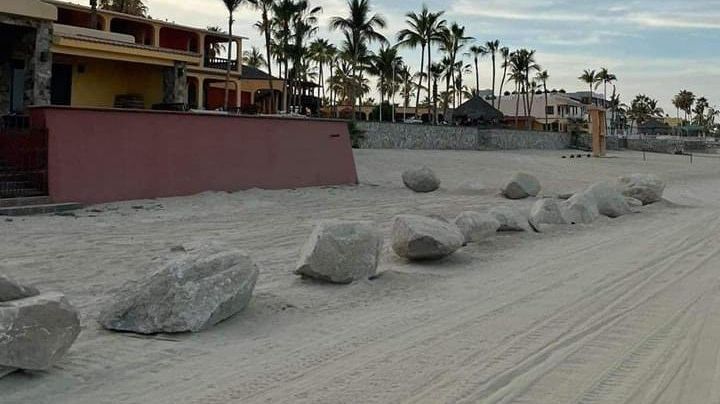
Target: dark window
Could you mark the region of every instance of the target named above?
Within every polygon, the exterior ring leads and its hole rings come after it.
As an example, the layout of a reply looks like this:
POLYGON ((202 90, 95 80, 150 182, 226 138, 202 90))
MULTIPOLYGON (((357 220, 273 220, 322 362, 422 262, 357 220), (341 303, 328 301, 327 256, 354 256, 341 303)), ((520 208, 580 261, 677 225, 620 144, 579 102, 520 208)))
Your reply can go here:
POLYGON ((549 115, 554 115, 555 112, 554 107, 555 106, 547 106, 546 109, 546 114, 549 115))
POLYGON ((54 64, 52 69, 51 90, 51 105, 71 105, 73 65, 54 64))

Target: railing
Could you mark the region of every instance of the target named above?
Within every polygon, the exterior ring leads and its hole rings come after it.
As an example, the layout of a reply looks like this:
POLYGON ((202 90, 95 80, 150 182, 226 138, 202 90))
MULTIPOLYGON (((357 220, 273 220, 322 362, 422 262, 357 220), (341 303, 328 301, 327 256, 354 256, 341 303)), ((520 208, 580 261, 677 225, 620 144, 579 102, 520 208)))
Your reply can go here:
POLYGON ((47 159, 48 153, 47 132, 43 129, 30 129, 28 121, 17 116, 10 120, 4 118, 0 129, 0 198, 21 197, 43 195, 47 194, 47 159))
MULTIPOLYGON (((226 70, 227 68, 228 59, 222 58, 210 57, 206 57, 204 63, 204 67, 222 70, 226 70)), ((236 60, 230 60, 230 67, 232 71, 238 71, 238 64, 236 60)))

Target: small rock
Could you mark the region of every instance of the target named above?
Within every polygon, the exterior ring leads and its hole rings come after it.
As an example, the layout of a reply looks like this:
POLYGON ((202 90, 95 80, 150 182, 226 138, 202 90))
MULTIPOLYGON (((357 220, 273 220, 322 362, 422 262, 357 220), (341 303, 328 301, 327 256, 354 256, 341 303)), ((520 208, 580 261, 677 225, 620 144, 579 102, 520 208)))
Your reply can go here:
POLYGON ((257 267, 248 256, 237 250, 226 250, 216 245, 200 246, 185 249, 189 252, 170 261, 158 271, 138 281, 128 282, 114 297, 110 305, 101 312, 99 321, 103 327, 113 330, 134 332, 142 334, 184 332, 188 331, 197 332, 208 328, 234 315, 244 309, 250 301, 259 272, 257 267))
POLYGON ((80 332, 80 323, 78 313, 68 302, 62 294, 52 292, 0 304, 0 366, 33 370, 46 370, 50 368, 64 356, 72 345, 80 332))
POLYGON ((3 275, 0 275, 0 302, 4 302, 26 298, 36 296, 40 293, 36 288, 22 285, 14 281, 3 275))
POLYGON ((592 185, 584 192, 595 201, 600 214, 612 218, 616 218, 631 213, 630 207, 627 203, 624 196, 618 191, 618 189, 610 184, 604 182, 600 182, 592 185))
POLYGON ((532 230, 529 223, 528 217, 518 210, 510 207, 497 207, 490 210, 489 214, 494 217, 500 223, 499 232, 519 232, 532 230))
POLYGON ((665 187, 665 183, 656 176, 647 174, 634 174, 632 175, 619 178, 617 183, 621 193, 625 196, 634 198, 641 201, 645 205, 661 201, 665 187))
POLYGON ((175 245, 177 246, 172 246, 170 249, 171 252, 187 252, 187 251, 184 246, 180 245, 175 245))
POLYGON ((632 208, 638 208, 643 206, 642 200, 641 202, 640 200, 630 197, 625 197, 625 200, 628 205, 632 208))
POLYGON ((571 198, 574 194, 575 193, 560 193, 562 194, 558 194, 557 199, 563 200, 567 200, 571 198))
POLYGON ((526 173, 519 172, 515 174, 503 189, 503 195, 510 199, 523 199, 531 196, 534 197, 538 195, 541 189, 540 184, 536 177, 526 173))
POLYGON ((418 169, 410 170, 405 171, 402 175, 402 179, 405 186, 414 191, 420 193, 427 193, 436 191, 440 185, 440 181, 429 167, 424 166, 418 169))
POLYGON ((600 214, 595 201, 591 197, 584 193, 578 193, 566 201, 561 204, 561 209, 564 216, 568 223, 573 224, 588 224, 593 222, 599 218, 600 214))
POLYGON ((7 218, 6 217, 5 222, 12 222, 15 221, 11 218, 7 218))
POLYGON ((489 214, 483 214, 475 212, 462 212, 455 220, 455 224, 463 234, 465 238, 465 242, 477 242, 489 237, 496 233, 500 227, 500 222, 493 216, 489 214))
POLYGON ((529 223, 538 230, 541 224, 559 225, 567 224, 566 220, 563 216, 560 204, 556 199, 543 199, 536 202, 531 209, 529 223))
POLYGON ((296 274, 334 283, 346 284, 357 280, 368 279, 375 276, 383 243, 383 236, 373 222, 344 222, 335 220, 322 222, 317 225, 303 248, 297 265, 296 274))
POLYGON ((427 217, 412 215, 398 215, 394 221, 392 235, 392 247, 397 255, 412 260, 434 260, 443 258, 457 251, 465 243, 465 238, 461 231, 455 225, 427 217))

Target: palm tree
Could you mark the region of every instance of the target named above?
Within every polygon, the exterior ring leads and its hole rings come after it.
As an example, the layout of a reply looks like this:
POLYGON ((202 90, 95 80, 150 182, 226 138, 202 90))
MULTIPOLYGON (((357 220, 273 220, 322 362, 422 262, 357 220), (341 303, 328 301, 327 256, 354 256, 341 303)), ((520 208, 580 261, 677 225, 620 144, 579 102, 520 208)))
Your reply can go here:
POLYGON ((139 16, 143 16, 143 17, 147 14, 148 8, 144 3, 143 0, 100 0, 100 7, 103 9, 127 14, 139 16))
MULTIPOLYGON (((454 100, 454 87, 451 92, 451 83, 455 83, 455 70, 458 57, 462 58, 461 51, 465 44, 474 38, 465 35, 465 27, 460 26, 456 23, 452 23, 449 27, 445 28, 441 33, 440 50, 447 54, 447 61, 444 61, 445 67, 446 91, 450 92, 449 97, 454 100)), ((444 109, 444 116, 447 116, 448 103, 446 103, 444 109)))
MULTIPOLYGON (((325 39, 320 39, 315 40, 310 46, 309 49, 310 57, 317 63, 319 72, 319 81, 321 85, 322 94, 321 98, 325 99, 325 83, 324 66, 332 62, 337 49, 325 39)), ((332 76, 332 67, 330 73, 332 76)))
POLYGON ((511 53, 509 47, 504 47, 500 49, 500 53, 503 58, 503 62, 501 66, 503 69, 500 86, 498 94, 498 99, 497 108, 500 109, 500 105, 503 94, 503 88, 507 78, 507 71, 510 64, 510 57, 511 53))
POLYGON ((438 63, 433 63, 435 64, 430 65, 429 76, 432 80, 432 97, 430 98, 432 101, 433 114, 434 116, 433 121, 437 126, 438 122, 438 105, 437 101, 438 95, 437 83, 438 79, 442 76, 444 70, 442 64, 438 63))
POLYGON ((256 23, 255 25, 264 37, 265 43, 266 59, 268 71, 268 84, 271 91, 271 112, 275 113, 277 109, 274 85, 272 78, 272 63, 273 59, 272 50, 272 21, 271 14, 276 0, 252 0, 251 2, 254 7, 261 12, 261 20, 256 23))
MULTIPOLYGON (((421 46, 421 55, 420 72, 424 72, 424 67, 425 49, 428 45, 425 34, 430 18, 430 13, 427 7, 423 6, 420 15, 412 12, 406 14, 406 22, 410 28, 403 29, 397 34, 398 46, 408 47, 413 49, 421 46)), ((417 117, 420 101, 420 91, 418 91, 416 101, 415 114, 417 117)), ((419 74, 417 88, 421 89, 423 85, 424 74, 419 74)))
MULTIPOLYGON (((519 49, 511 54, 509 61, 513 79, 518 85, 516 89, 518 92, 518 100, 521 96, 524 100, 523 105, 527 117, 532 116, 532 102, 529 91, 531 87, 530 72, 541 71, 541 67, 535 62, 535 50, 519 49)), ((528 119, 528 129, 531 129, 532 120, 528 119)))
POLYGON ((311 8, 308 0, 298 0, 293 6, 292 27, 293 31, 292 36, 294 40, 292 45, 289 49, 293 63, 292 77, 293 85, 293 90, 297 105, 301 105, 301 96, 305 94, 305 87, 300 84, 308 81, 307 73, 311 67, 307 63, 306 56, 310 53, 305 49, 304 42, 305 40, 313 37, 318 31, 317 22, 317 15, 322 11, 322 7, 315 7, 311 8))
POLYGON ((474 45, 470 47, 470 52, 472 55, 474 60, 475 74, 476 84, 475 91, 475 95, 479 94, 480 89, 479 78, 479 59, 484 56, 488 53, 487 49, 483 46, 479 45, 474 45))
MULTIPOLYGON (((385 43, 386 39, 378 30, 386 27, 387 24, 385 18, 379 14, 371 14, 371 10, 369 0, 347 0, 347 5, 350 13, 345 17, 333 17, 330 22, 330 28, 333 30, 338 30, 343 32, 345 36, 345 45, 349 54, 352 64, 352 72, 353 76, 357 75, 362 73, 362 67, 359 66, 360 60, 363 56, 363 49, 366 53, 366 43, 378 42, 385 43)), ((352 97, 353 120, 355 120, 355 93, 352 97)), ((355 85, 351 88, 355 91, 355 85)))
POLYGON ((589 104, 587 105, 592 105, 593 94, 593 90, 598 78, 596 71, 587 69, 583 73, 578 79, 588 85, 590 90, 589 97, 589 104))
POLYGON ((398 55, 398 51, 397 47, 391 47, 387 46, 379 49, 378 53, 371 56, 371 64, 369 67, 369 72, 378 77, 378 88, 380 96, 380 101, 379 118, 382 122, 382 112, 385 94, 392 95, 395 91, 395 84, 397 77, 397 69, 402 62, 402 58, 398 55))
POLYGON ((604 90, 603 94, 605 103, 607 100, 607 88, 608 84, 611 84, 617 81, 617 77, 613 74, 609 72, 607 68, 603 67, 596 75, 596 83, 595 88, 597 89, 600 85, 604 85, 604 90))
POLYGON ((500 47, 500 43, 498 39, 493 41, 488 41, 485 46, 487 53, 491 55, 492 63, 492 105, 495 106, 495 102, 496 76, 496 55, 500 47))
POLYGON ((403 110, 403 122, 406 118, 406 113, 409 106, 410 100, 413 95, 416 88, 412 80, 413 75, 410 69, 410 67, 404 64, 398 73, 399 77, 402 81, 402 86, 400 90, 400 96, 402 97, 404 109, 403 110))
MULTIPOLYGON (((210 58, 215 58, 221 53, 225 51, 225 45, 221 43, 217 42, 211 42, 208 47, 207 53, 210 58)), ((225 34, 224 30, 220 27, 216 26, 208 26, 207 29, 208 31, 220 34, 225 34)))
POLYGON ((545 130, 548 130, 549 126, 548 109, 548 97, 547 82, 549 79, 549 74, 547 70, 543 70, 545 71, 539 72, 536 76, 536 81, 542 84, 545 101, 545 130))
MULTIPOLYGON (((230 76, 232 64, 231 65, 232 49, 232 29, 234 22, 233 14, 244 0, 222 0, 229 14, 228 21, 228 54, 226 66, 225 94, 224 99, 224 108, 227 112, 229 105, 229 88, 230 76)), ((236 91, 240 92, 240 89, 236 87, 236 91)))
POLYGON ((243 64, 253 68, 261 69, 268 64, 260 49, 254 46, 252 46, 251 50, 243 52, 243 64))

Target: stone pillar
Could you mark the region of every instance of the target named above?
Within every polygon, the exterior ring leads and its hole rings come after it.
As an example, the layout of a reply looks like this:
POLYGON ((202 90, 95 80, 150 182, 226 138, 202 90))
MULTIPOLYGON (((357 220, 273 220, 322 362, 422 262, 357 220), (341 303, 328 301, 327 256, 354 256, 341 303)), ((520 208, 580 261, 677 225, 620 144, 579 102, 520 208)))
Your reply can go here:
POLYGON ((10 66, 9 62, 0 62, 0 116, 8 113, 10 109, 10 91, 11 75, 10 66))
POLYGON ((175 62, 174 66, 166 68, 163 72, 163 88, 164 94, 163 103, 168 104, 186 103, 188 95, 188 86, 187 67, 185 62, 175 62))
POLYGON ((52 25, 48 22, 41 22, 38 27, 36 33, 35 43, 31 66, 31 70, 30 74, 33 80, 32 105, 51 105, 51 99, 52 61, 51 45, 52 37, 52 25))

